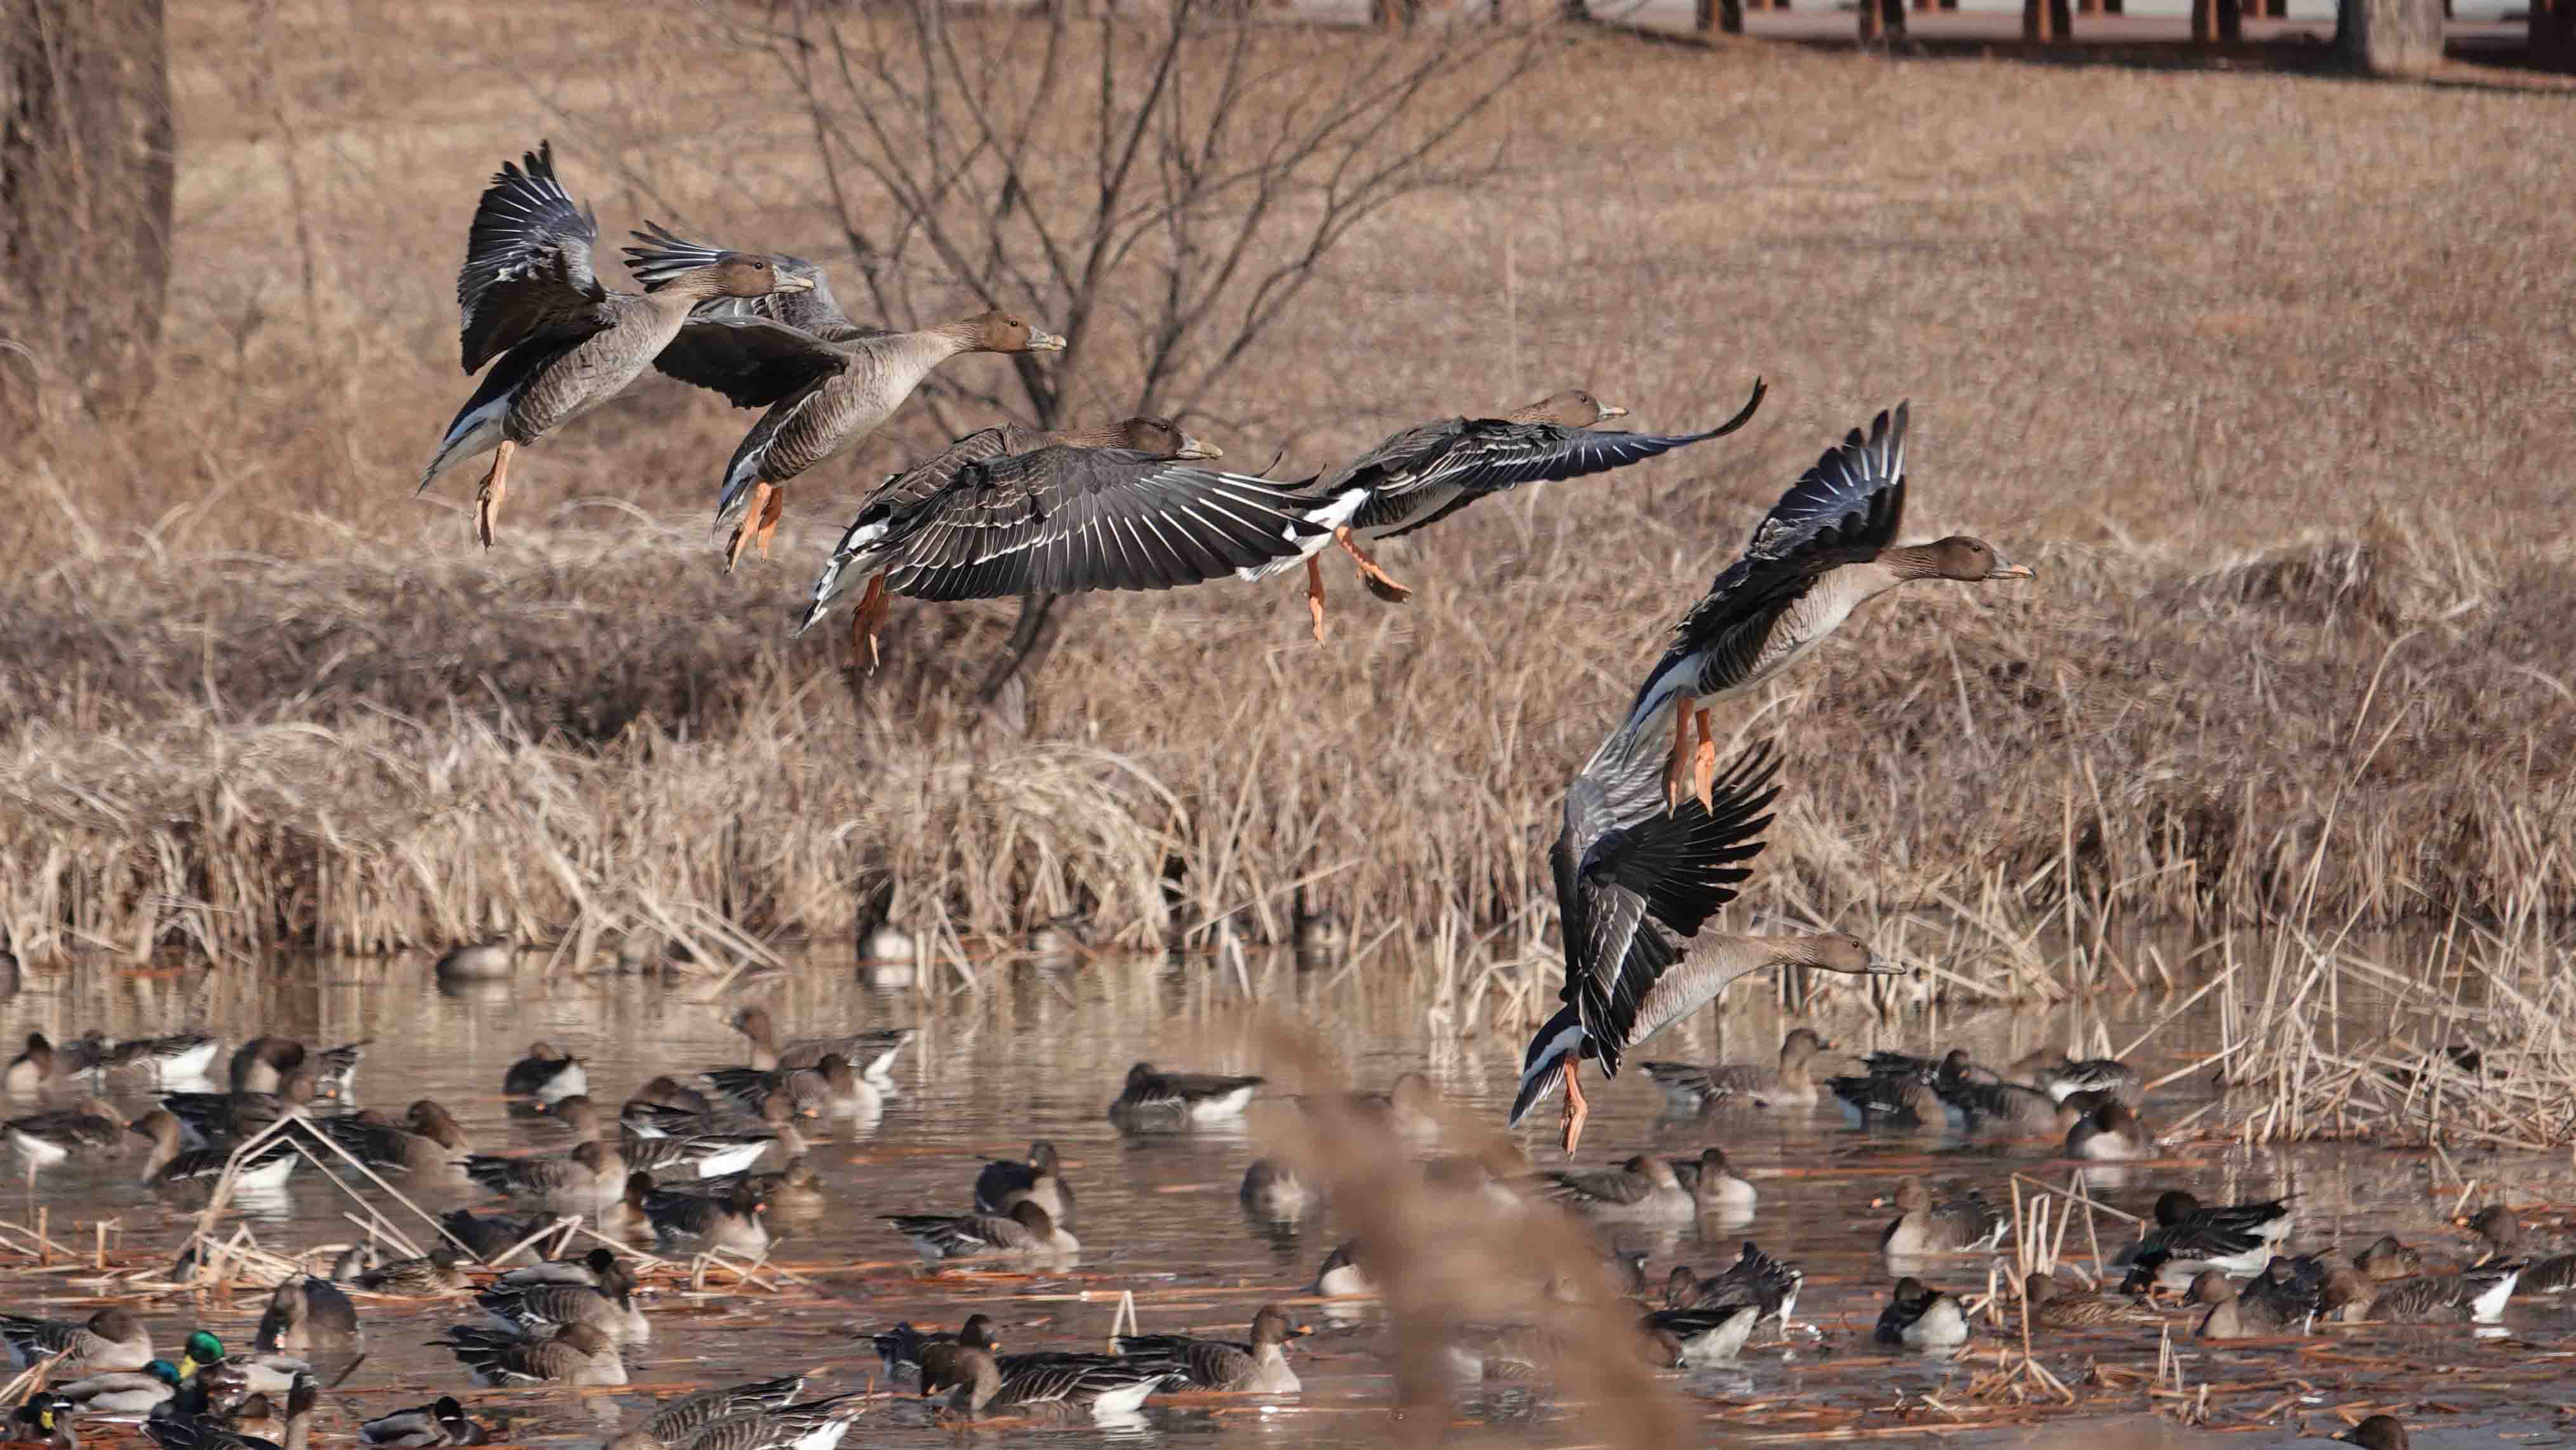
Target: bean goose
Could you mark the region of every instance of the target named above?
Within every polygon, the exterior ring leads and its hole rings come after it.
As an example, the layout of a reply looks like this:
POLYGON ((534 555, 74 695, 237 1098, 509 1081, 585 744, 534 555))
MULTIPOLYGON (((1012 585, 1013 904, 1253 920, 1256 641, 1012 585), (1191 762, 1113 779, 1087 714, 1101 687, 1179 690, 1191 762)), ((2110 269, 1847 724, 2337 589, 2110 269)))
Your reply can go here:
POLYGON ((1697 1213, 1704 1216, 1733 1217, 1749 1216, 1755 1209, 1759 1194, 1751 1183, 1735 1173, 1723 1148, 1710 1145, 1695 1159, 1668 1159, 1680 1184, 1692 1194, 1697 1213))
POLYGON ((1266 1081, 1262 1077, 1162 1072, 1146 1061, 1132 1065, 1119 1096, 1107 1109, 1111 1120, 1130 1130, 1173 1129, 1239 1118, 1257 1090, 1266 1081))
POLYGON ((1548 1173, 1542 1178, 1543 1191, 1555 1201, 1595 1219, 1638 1220, 1684 1222, 1696 1216, 1696 1205, 1690 1191, 1682 1186, 1670 1163, 1652 1154, 1639 1154, 1606 1171, 1548 1173))
POLYGON ((1036 1202, 1052 1220, 1069 1228, 1074 1224, 1074 1191, 1064 1178, 1057 1151, 1050 1141, 1038 1140, 1031 1143, 1027 1161, 988 1160, 977 1174, 973 1192, 974 1204, 979 1213, 1006 1214, 1021 1201, 1036 1202))
POLYGON ((682 1443, 695 1431, 732 1416, 780 1408, 792 1402, 804 1387, 805 1376, 797 1375, 700 1391, 660 1403, 639 1425, 639 1431, 670 1443, 682 1443))
POLYGON ((601 1450, 833 1450, 844 1439, 853 1422, 869 1405, 866 1395, 850 1394, 767 1409, 747 1410, 709 1422, 674 1442, 641 1430, 628 1432, 607 1440, 601 1450))
MULTIPOLYGON (((2525 1235, 2520 1221, 2506 1205, 2494 1204, 2482 1210, 2470 1222, 2469 1227, 2487 1242, 2490 1261, 2517 1258, 2525 1249, 2525 1235)), ((2516 1286, 2523 1291, 2555 1295, 2576 1286, 2576 1254, 2560 1253, 2534 1259, 2522 1269, 2516 1286)), ((2399 1261, 2420 1272, 2420 1261, 2408 1250, 2399 1261)), ((2376 1264, 2361 1266, 2375 1278, 2392 1277, 2380 1272, 2376 1264)))
POLYGON ((1284 1345, 1302 1333, 1278 1305, 1264 1305, 1252 1319, 1250 1343, 1208 1339, 1187 1335, 1138 1335, 1113 1337, 1113 1346, 1119 1354, 1143 1361, 1166 1360, 1175 1373, 1174 1388, 1294 1395, 1301 1389, 1299 1378, 1287 1362, 1284 1345))
POLYGON ((501 168, 478 202, 458 283, 464 372, 471 374, 499 358, 451 423, 420 480, 424 490, 443 472, 488 450, 496 457, 477 494, 477 537, 488 548, 514 452, 622 392, 680 336, 696 304, 716 296, 749 297, 812 288, 807 278, 783 275, 769 257, 685 244, 663 247, 663 259, 650 268, 631 266, 646 289, 640 294, 608 291, 592 269, 597 220, 562 188, 547 141, 537 151, 501 168))
POLYGON ((1596 430, 1596 424, 1627 415, 1628 409, 1601 404, 1589 391, 1569 388, 1497 418, 1456 417, 1420 424, 1389 436, 1361 456, 1300 488, 1307 503, 1306 518, 1319 528, 1285 558, 1247 568, 1242 577, 1255 581, 1301 562, 1307 569, 1309 610, 1316 640, 1324 639, 1324 593, 1318 556, 1327 543, 1337 543, 1351 557, 1368 589, 1391 602, 1400 602, 1412 592, 1391 578, 1353 535, 1387 538, 1425 527, 1486 496, 1527 484, 1600 474, 1736 431, 1751 420, 1767 390, 1758 378, 1749 401, 1734 417, 1710 430, 1682 435, 1646 435, 1596 430))
POLYGON ((89 1158, 112 1156, 124 1145, 124 1121, 113 1105, 94 1097, 76 1109, 23 1116, 0 1124, 0 1131, 20 1157, 31 1180, 37 1169, 76 1157, 89 1158))
POLYGON ((98 1372, 143 1370, 154 1357, 149 1332, 129 1310, 110 1305, 79 1321, 48 1320, 0 1314, 0 1342, 7 1346, 12 1367, 23 1369, 57 1354, 64 1356, 54 1372, 75 1375, 98 1372))
POLYGON ((1969 1336, 1969 1324, 1961 1303, 1952 1295, 1931 1288, 1908 1276, 1898 1281, 1875 1327, 1874 1338, 1879 1344, 1925 1350, 1952 1349, 1964 1344, 1969 1336))
POLYGON ((465 1159, 464 1173, 478 1185, 523 1203, 564 1213, 595 1213, 623 1200, 628 1169, 616 1144, 594 1141, 582 1143, 561 1157, 506 1158, 477 1155, 465 1159))
POLYGON ((1716 761, 1704 714, 1693 703, 1747 692, 1775 675, 1830 635, 1861 604, 1912 579, 1945 578, 1972 581, 2033 577, 2033 570, 2005 559, 1982 540, 1958 535, 1925 545, 1896 546, 1905 503, 1904 451, 1907 405, 1875 417, 1866 438, 1856 429, 1797 480, 1755 529, 1742 556, 1717 575, 1706 594, 1675 629, 1675 639, 1635 697, 1624 728, 1642 732, 1667 705, 1675 711, 1666 792, 1677 801, 1695 767, 1697 792, 1705 802, 1716 761), (1695 748, 1687 732, 1694 717, 1701 731, 1695 748))
POLYGON ((1881 1234, 1880 1252, 1891 1262, 1913 1256, 1991 1250, 2000 1244, 2011 1226, 2010 1220, 1973 1190, 1961 1198, 1937 1202, 1920 1178, 1909 1176, 1901 1179, 1891 1202, 1901 1213, 1881 1234))
POLYGON ((1060 1354, 1013 1356, 1001 1360, 981 1347, 960 1346, 937 1385, 925 1374, 924 1389, 951 1387, 948 1412, 970 1419, 989 1413, 1063 1422, 1085 1418, 1114 1419, 1133 1414, 1150 1395, 1176 1376, 1174 1370, 1164 1362, 1097 1355, 1060 1354))
POLYGON ((261 1353, 280 1351, 296 1354, 353 1347, 364 1339, 354 1305, 344 1292, 328 1281, 307 1275, 278 1284, 258 1325, 254 1344, 261 1353))
POLYGON ((2131 1300, 2107 1298, 2097 1294, 2071 1292, 2048 1274, 2033 1272, 2024 1278, 2024 1311, 2033 1327, 2063 1330, 2091 1328, 2117 1324, 2137 1324, 2151 1322, 2154 1317, 2131 1300))
POLYGON ((1749 1240, 1743 1243, 1737 1260, 1713 1276, 1700 1277, 1686 1265, 1676 1265, 1667 1278, 1664 1296, 1666 1308, 1716 1310, 1749 1306, 1759 1310, 1759 1318, 1786 1322, 1793 1313, 1804 1279, 1803 1268, 1775 1259, 1749 1240))
POLYGON ((2408 1433, 2402 1422, 2390 1415, 2377 1414, 2367 1417, 2348 1429, 2334 1433, 2330 1438, 2360 1446, 2367 1450, 2409 1450, 2410 1443, 2408 1433))
MULTIPOLYGON (((817 332, 761 316, 700 316, 689 319, 652 363, 673 378, 720 393, 737 406, 767 409, 729 459, 720 491, 717 520, 739 520, 727 547, 728 569, 755 539, 764 552, 784 510, 783 485, 860 441, 884 423, 935 368, 962 352, 1014 354, 1063 350, 1065 340, 997 309, 956 322, 905 333, 879 331, 825 318, 805 320, 823 329, 817 332)), ((625 251, 631 269, 651 287, 657 279, 683 277, 708 268, 716 252, 663 234, 639 233, 625 251)))
POLYGON ((469 1415, 454 1397, 443 1396, 431 1404, 400 1410, 360 1423, 359 1434, 364 1443, 400 1450, 434 1450, 438 1447, 489 1444, 489 1432, 469 1415))
POLYGON ((914 1035, 911 1028, 865 1030, 834 1038, 799 1039, 780 1046, 773 1021, 766 1009, 755 1005, 742 1008, 733 1017, 732 1026, 747 1039, 750 1047, 749 1066, 763 1071, 816 1067, 826 1055, 839 1055, 864 1077, 884 1077, 890 1070, 893 1059, 914 1035))
POLYGON ((1727 1064, 1705 1067, 1690 1064, 1651 1061, 1641 1064, 1675 1109, 1691 1111, 1719 1102, 1739 1099, 1756 1106, 1811 1106, 1820 1100, 1811 1071, 1815 1058, 1832 1047, 1812 1029, 1803 1027, 1791 1030, 1783 1039, 1776 1064, 1727 1064))
POLYGON ((205 1077, 220 1043, 209 1035, 194 1031, 120 1043, 111 1051, 109 1063, 110 1068, 137 1070, 159 1085, 205 1077))
POLYGON ((2522 1271, 2518 1261, 2479 1264, 2457 1274, 2427 1274, 2376 1284, 2372 1290, 2368 1318, 2402 1324, 2492 1323, 2499 1319, 2522 1271))
POLYGON ((1238 1192, 1238 1201, 1247 1213, 1261 1219, 1285 1221, 1301 1218, 1318 1203, 1321 1195, 1295 1167, 1280 1160, 1264 1157, 1253 1160, 1247 1167, 1238 1192))
POLYGON ((992 1337, 992 1321, 982 1313, 968 1315, 958 1331, 920 1331, 906 1321, 870 1336, 890 1381, 909 1371, 926 1382, 943 1376, 957 1345, 966 1344, 998 1351, 1000 1343, 992 1337))
POLYGON ((531 1043, 525 1056, 505 1071, 503 1091, 506 1096, 534 1098, 544 1104, 588 1092, 587 1070, 581 1059, 544 1041, 531 1043))
POLYGON ((589 1324, 619 1344, 641 1344, 650 1338, 649 1322, 633 1297, 634 1282, 623 1264, 610 1254, 608 1263, 595 1269, 595 1285, 551 1283, 495 1284, 476 1295, 476 1304, 501 1328, 532 1338, 569 1324, 589 1324))
POLYGON ((2205 1270, 2193 1277, 2184 1302, 2209 1307, 2194 1331, 2201 1339, 2234 1339, 2303 1332, 2307 1316, 2293 1314, 2280 1299, 2272 1297, 2249 1297, 2242 1294, 2236 1282, 2217 1270, 2205 1270))
POLYGON ((598 1329, 585 1323, 562 1326, 549 1339, 529 1339, 504 1331, 468 1326, 455 1327, 441 1340, 481 1386, 496 1387, 559 1383, 576 1386, 614 1386, 626 1384, 628 1378, 616 1345, 598 1329))
POLYGON ((883 1216, 911 1241, 927 1264, 957 1259, 1051 1257, 1068 1258, 1079 1251, 1079 1243, 1036 1203, 1023 1200, 1006 1215, 889 1215, 883 1216))
POLYGON ((2132 1109, 2115 1098, 2075 1122, 2066 1132, 2063 1148, 2065 1157, 2093 1161, 2132 1161, 2153 1158, 2157 1150, 2154 1137, 2132 1109))
POLYGON ((1612 1078, 1628 1052, 1748 973, 1792 964, 1850 973, 1890 971, 1850 936, 1714 937, 1689 943, 1706 919, 1733 898, 1762 847, 1777 760, 1766 744, 1745 750, 1716 784, 1710 801, 1668 811, 1660 793, 1654 749, 1638 731, 1611 734, 1567 787, 1562 828, 1549 854, 1567 955, 1561 1008, 1532 1036, 1509 1121, 1515 1124, 1560 1083, 1566 1094, 1563 1144, 1573 1151, 1587 1112, 1580 1085, 1580 1062, 1592 1056, 1612 1078))
POLYGON ((1725 1308, 1663 1309, 1649 1312, 1640 1322, 1640 1328, 1654 1349, 1654 1361, 1667 1367, 1692 1368, 1735 1360, 1761 1317, 1759 1307, 1748 1304, 1725 1308))
MULTIPOLYGON (((2354 1254, 2354 1264, 2367 1278, 2384 1281, 2410 1277, 2424 1272, 2421 1254, 2392 1235, 2384 1236, 2354 1254)), ((2537 1276, 2527 1271, 2524 1279, 2528 1282, 2537 1276)))

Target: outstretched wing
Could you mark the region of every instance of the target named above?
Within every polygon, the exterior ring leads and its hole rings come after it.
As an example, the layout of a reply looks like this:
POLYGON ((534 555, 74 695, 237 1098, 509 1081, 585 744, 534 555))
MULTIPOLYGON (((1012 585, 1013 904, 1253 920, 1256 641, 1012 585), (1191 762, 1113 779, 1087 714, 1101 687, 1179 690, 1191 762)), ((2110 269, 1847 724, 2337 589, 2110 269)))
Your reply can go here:
POLYGON ((1683 958, 1675 939, 1688 937, 1735 895, 1771 819, 1765 810, 1776 797, 1776 755, 1765 742, 1741 752, 1713 784, 1710 809, 1690 798, 1667 812, 1661 794, 1662 756, 1643 742, 1647 732, 1620 731, 1567 791, 1567 824, 1553 855, 1566 938, 1567 976, 1561 996, 1576 1009, 1606 1075, 1615 1076, 1621 1056, 1658 1023, 1640 1020, 1657 983, 1683 958))
POLYGON ((572 341, 606 327, 606 291, 593 272, 591 249, 597 235, 596 219, 565 192, 554 172, 549 142, 517 164, 505 163, 482 195, 470 227, 468 252, 457 281, 464 372, 474 373, 495 356, 533 340, 572 341))
POLYGON ((1268 480, 1216 471, 1127 449, 1093 449, 1060 445, 968 464, 950 487, 926 504, 886 581, 888 590, 915 598, 949 600, 1106 589, 1158 590, 1187 585, 1296 553, 1300 539, 1318 530, 1304 520, 1300 498, 1268 480))
POLYGON ((681 381, 718 392, 739 407, 770 407, 822 378, 845 370, 850 358, 838 347, 805 331, 762 317, 732 316, 692 317, 653 362, 658 370, 681 381))
MULTIPOLYGON (((803 278, 813 284, 809 290, 774 292, 757 297, 720 297, 703 300, 692 311, 698 318, 764 318, 835 342, 882 334, 885 329, 855 323, 843 310, 833 293, 826 268, 802 257, 772 253, 768 258, 779 275, 803 278)), ((724 254, 721 249, 683 239, 662 225, 647 220, 643 229, 629 233, 637 240, 622 249, 630 269, 649 292, 687 271, 715 264, 724 254)))

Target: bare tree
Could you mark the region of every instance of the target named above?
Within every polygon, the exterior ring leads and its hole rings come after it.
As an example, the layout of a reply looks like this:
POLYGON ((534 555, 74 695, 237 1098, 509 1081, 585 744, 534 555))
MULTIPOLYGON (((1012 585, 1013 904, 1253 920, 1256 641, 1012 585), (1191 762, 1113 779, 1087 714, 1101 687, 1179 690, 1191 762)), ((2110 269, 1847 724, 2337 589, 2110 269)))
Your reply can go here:
MULTIPOLYGON (((1059 356, 1015 358, 1020 399, 976 398, 1052 428, 1074 408, 1107 416, 1198 413, 1305 293, 1330 255, 1356 228, 1409 196, 1490 175, 1500 153, 1476 144, 1473 123, 1543 55, 1544 32, 1523 26, 1450 24, 1390 35, 1263 19, 1246 6, 1191 0, 1079 18, 1069 0, 1036 9, 961 7, 925 0, 847 7, 792 0, 755 39, 775 57, 800 99, 835 207, 876 313, 895 328, 946 320, 961 292, 978 306, 1023 309, 1068 340, 1059 356)), ((1008 655, 984 684, 989 699, 1039 644, 1050 601, 1027 600, 1008 655)))

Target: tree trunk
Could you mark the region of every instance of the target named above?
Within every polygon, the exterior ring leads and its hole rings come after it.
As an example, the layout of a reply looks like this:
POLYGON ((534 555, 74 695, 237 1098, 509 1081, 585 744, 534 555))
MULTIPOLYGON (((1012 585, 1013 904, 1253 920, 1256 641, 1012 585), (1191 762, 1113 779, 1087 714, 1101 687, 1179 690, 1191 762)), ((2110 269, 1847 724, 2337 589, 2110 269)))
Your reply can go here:
POLYGON ((2441 59, 2444 51, 2441 0, 2338 0, 2337 48, 2345 66, 2356 71, 2379 76, 2413 76, 2428 73, 2441 59))
POLYGON ((121 411, 140 401, 150 386, 168 273, 175 151, 162 0, 0 0, 0 338, 29 369, 0 368, 0 419, 32 417, 32 399, 18 395, 30 375, 99 411, 121 411))

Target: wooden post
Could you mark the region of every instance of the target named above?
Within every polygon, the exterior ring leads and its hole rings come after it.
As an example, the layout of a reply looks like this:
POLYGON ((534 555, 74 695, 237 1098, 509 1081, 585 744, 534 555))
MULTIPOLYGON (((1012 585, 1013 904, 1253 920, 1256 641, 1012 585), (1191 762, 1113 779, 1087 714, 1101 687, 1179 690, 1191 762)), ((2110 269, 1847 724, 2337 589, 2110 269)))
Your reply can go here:
POLYGON ((2443 32, 2440 0, 2339 0, 2336 46, 2343 63, 2354 71, 2375 76, 2418 76, 2430 72, 2443 57, 2443 32))
POLYGON ((2242 12, 2240 0, 2194 0, 2192 19, 2192 38, 2195 43, 2205 44, 2213 42, 2235 43, 2242 38, 2242 12))
POLYGON ((2050 44, 2063 42, 2071 38, 2072 25, 2069 0, 2024 0, 2023 21, 2023 36, 2026 42, 2050 44))
POLYGON ((2576 0, 2533 0, 2529 12, 2529 36, 2530 62, 2539 68, 2563 71, 2576 71, 2576 0))

